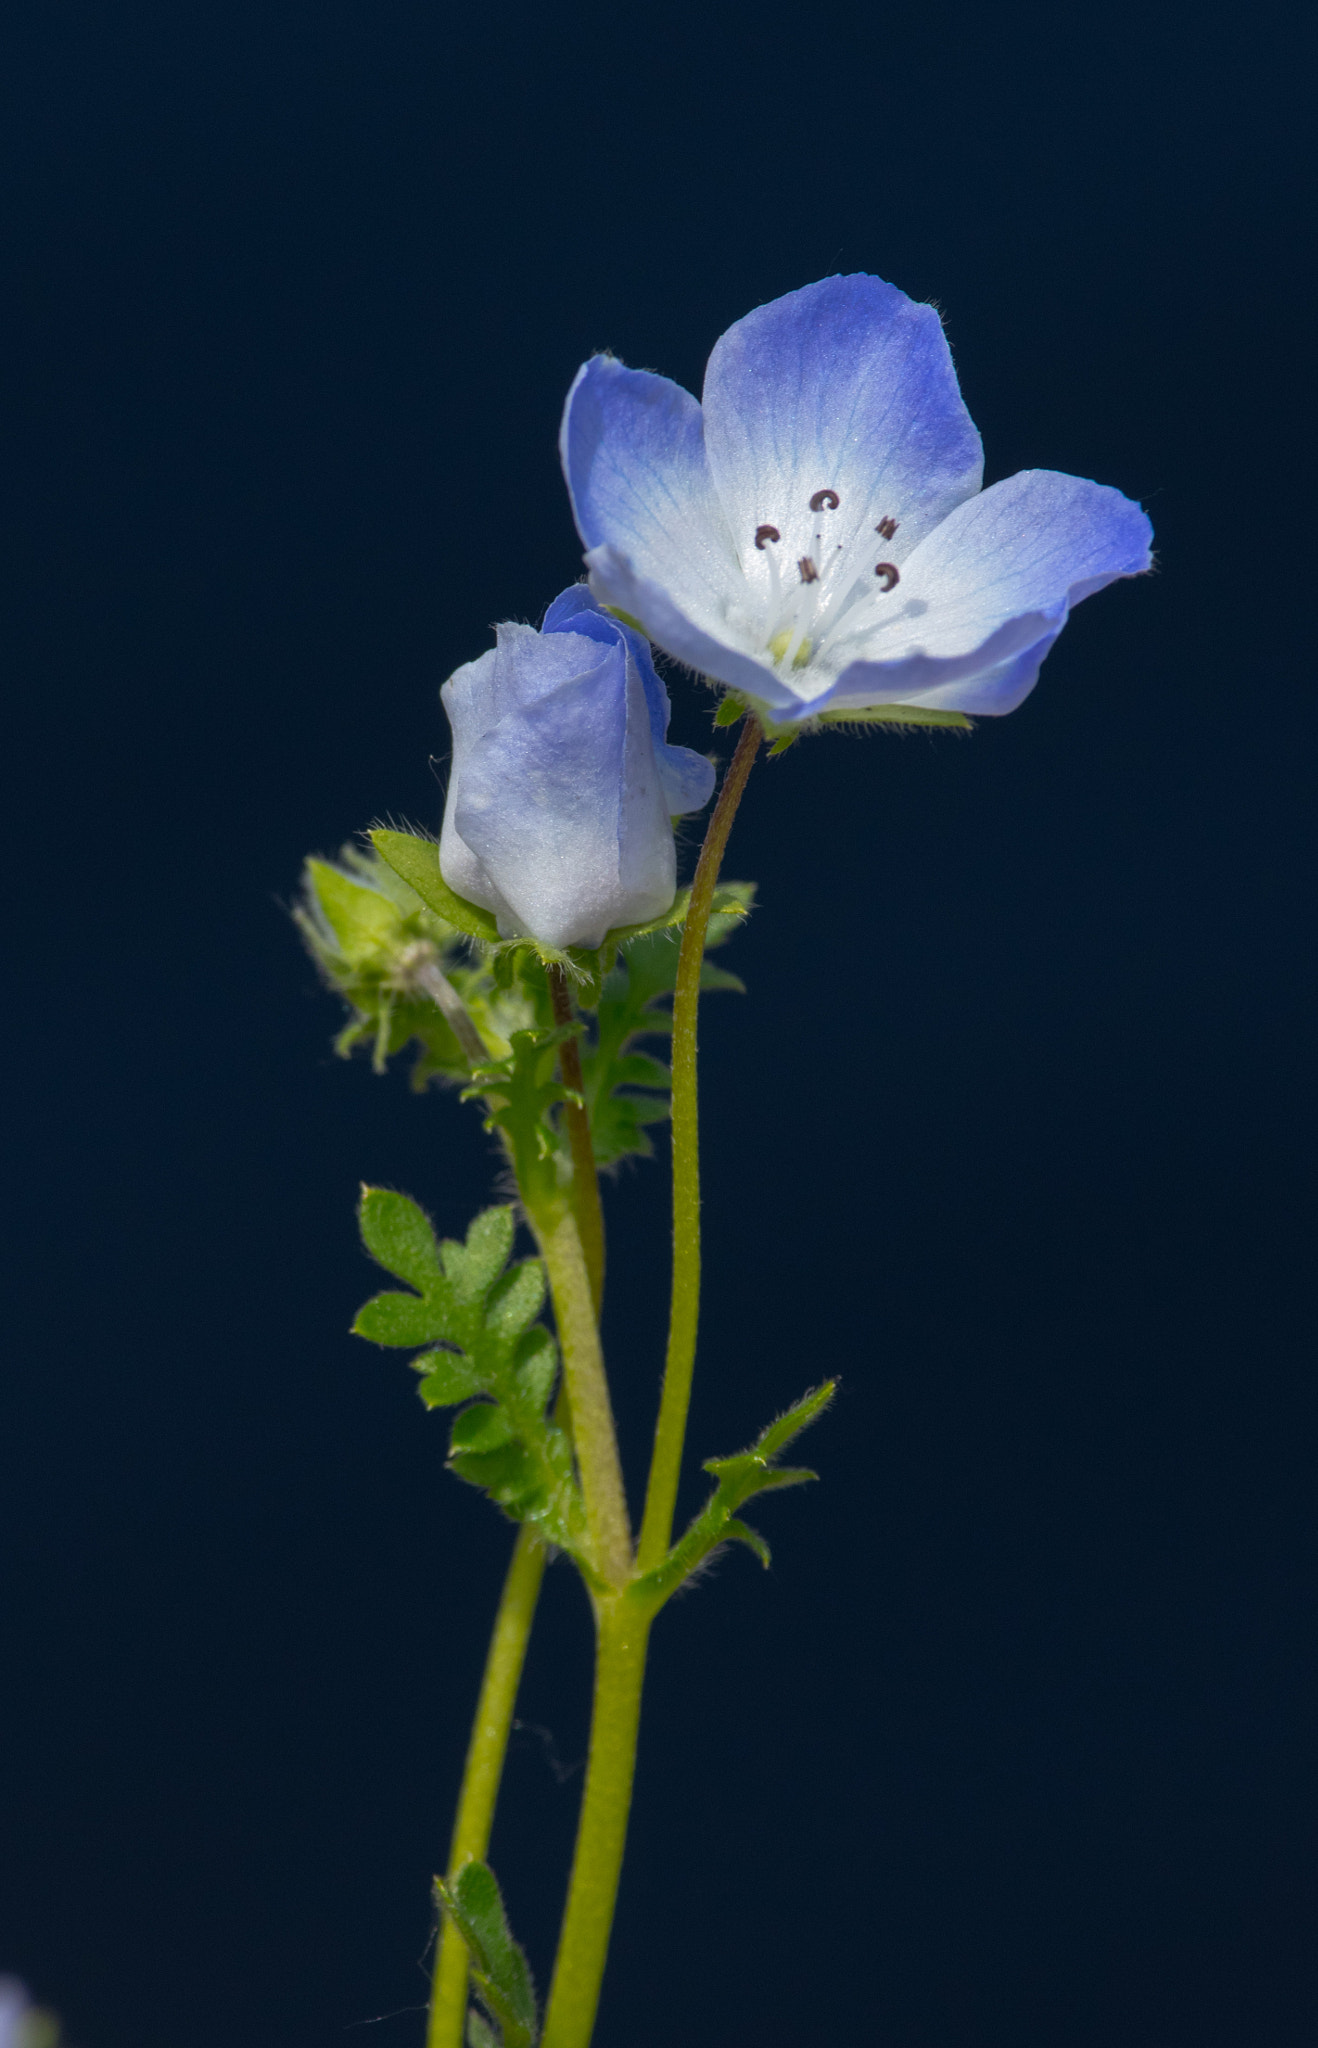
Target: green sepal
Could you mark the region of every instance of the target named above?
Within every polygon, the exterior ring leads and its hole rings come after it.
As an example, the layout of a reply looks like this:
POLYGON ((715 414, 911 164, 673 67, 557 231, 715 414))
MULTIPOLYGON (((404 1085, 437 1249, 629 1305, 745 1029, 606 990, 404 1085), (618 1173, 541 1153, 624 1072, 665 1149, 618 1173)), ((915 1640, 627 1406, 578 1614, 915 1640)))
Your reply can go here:
POLYGON ((501 2048, 499 2035, 473 2006, 468 2011, 466 2023, 465 2048, 501 2048))
POLYGON ((462 932, 491 944, 499 943, 498 923, 491 913, 461 897, 448 886, 440 870, 437 843, 418 835, 375 827, 368 836, 379 855, 416 893, 427 907, 462 932))
POLYGON ((713 723, 716 728, 730 727, 736 723, 746 714, 746 702, 736 694, 730 692, 720 700, 715 713, 713 723))
POLYGON ((780 1467, 774 1461, 787 1444, 820 1415, 834 1397, 836 1381, 830 1381, 807 1394, 767 1428, 747 1451, 730 1457, 707 1460, 703 1468, 717 1480, 716 1491, 673 1548, 662 1565, 634 1581, 631 1594, 654 1612, 696 1570, 719 1544, 733 1539, 749 1546, 767 1567, 770 1553, 762 1538, 738 1518, 736 1511, 753 1495, 802 1484, 818 1477, 811 1469, 780 1467))
MULTIPOLYGON (((615 928, 606 935, 605 946, 626 947, 637 939, 683 926, 690 907, 691 888, 687 887, 678 891, 668 911, 646 922, 615 928)), ((748 912, 755 885, 731 883, 716 888, 710 914, 741 916, 748 912)))
POLYGON ((551 1332, 536 1320, 546 1299, 544 1269, 536 1258, 507 1264, 513 1241, 513 1213, 507 1205, 486 1210, 473 1221, 464 1243, 437 1240, 419 1205, 392 1191, 366 1188, 361 1203, 362 1236, 373 1257, 417 1292, 385 1292, 363 1306, 352 1326, 356 1333, 388 1346, 431 1346, 413 1360, 421 1401, 429 1408, 463 1405, 452 1426, 449 1464, 458 1476, 485 1489, 513 1519, 535 1524, 549 1541, 577 1556, 589 1578, 585 1517, 568 1436, 546 1412, 558 1372, 558 1351, 551 1332))
POLYGON ((892 727, 905 725, 936 728, 974 729, 972 719, 961 712, 901 704, 889 704, 820 714, 818 724, 829 726, 846 726, 864 724, 876 724, 892 727))
POLYGON ((496 1878, 487 1864, 475 1861, 466 1864, 450 1884, 435 1879, 436 1898, 458 1927, 470 1957, 472 1980, 477 1994, 500 2031, 501 2048, 534 2048, 539 2024, 534 1986, 526 1956, 512 1935, 496 1878))

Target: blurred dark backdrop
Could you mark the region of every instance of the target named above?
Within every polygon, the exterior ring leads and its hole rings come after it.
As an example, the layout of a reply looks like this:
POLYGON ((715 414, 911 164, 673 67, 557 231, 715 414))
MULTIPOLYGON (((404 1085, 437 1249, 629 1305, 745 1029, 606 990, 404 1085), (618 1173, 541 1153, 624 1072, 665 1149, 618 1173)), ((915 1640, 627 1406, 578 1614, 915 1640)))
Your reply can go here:
MULTIPOLYGON (((957 738, 820 738, 756 772, 728 865, 761 882, 763 910, 730 955, 752 991, 706 1007, 709 1283, 692 1459, 729 1450, 829 1367, 846 1393, 810 1445, 824 1484, 765 1509, 774 1572, 737 1553, 658 1629, 635 1820, 599 2047, 1288 2048, 1315 2039, 1313 1496, 1312 652, 1300 592, 1312 584, 1304 113, 1313 58, 1309 10, 1027 6, 447 6, 390 0, 176 6, 49 0, 10 17, 4 95, 7 325, 9 1342, 3 1392, 0 1967, 22 1972, 83 2048, 303 2048, 420 2043, 428 1910, 508 1531, 455 1480, 403 1366, 344 1335, 372 1276, 354 1244, 358 1179, 406 1187, 452 1232, 484 1198, 491 1158, 471 1112, 331 1058, 335 1018, 282 912, 302 859, 386 813, 437 822, 438 684, 506 616, 534 617, 579 567, 554 449, 560 400, 579 359, 600 345, 697 386, 712 340, 750 306, 835 269, 872 269, 941 306, 993 477, 1038 465, 1099 477, 1148 503, 1161 571, 1083 606, 1020 714, 957 738)), ((656 1165, 614 1186, 608 1334, 633 1477, 652 1418, 666 1277, 664 1180, 656 1165)), ((540 1974, 547 1972, 577 1794, 529 1730, 516 1739, 493 1855, 540 1974)), ((590 1640, 579 1588, 552 1573, 521 1709, 571 1765, 583 1751, 590 1640)), ((681 685, 674 737, 708 746, 707 704, 681 685)))

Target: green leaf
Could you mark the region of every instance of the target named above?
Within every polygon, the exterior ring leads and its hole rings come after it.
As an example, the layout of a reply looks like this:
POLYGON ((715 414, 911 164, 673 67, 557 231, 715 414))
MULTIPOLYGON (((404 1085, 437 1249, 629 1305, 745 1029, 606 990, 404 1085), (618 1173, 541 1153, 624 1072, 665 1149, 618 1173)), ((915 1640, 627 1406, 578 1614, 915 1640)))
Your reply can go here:
POLYGON ((519 1404, 532 1412, 543 1413, 552 1391, 558 1368, 557 1347, 553 1338, 543 1326, 537 1326, 525 1334, 519 1346, 519 1361, 516 1373, 516 1389, 519 1404))
POLYGON ((525 1955, 511 1933, 497 1882, 489 1865, 474 1861, 465 1865, 450 1885, 436 1879, 437 1898, 454 1920, 469 1951, 473 1982, 479 1997, 502 2032, 502 2048, 534 2048, 539 2021, 533 1983, 525 1955))
POLYGON ((434 1350, 422 1354, 411 1361, 412 1369, 422 1375, 418 1392, 426 1407, 455 1406, 470 1399, 481 1390, 481 1377, 471 1360, 447 1350, 434 1350))
POLYGON ((378 1344, 390 1347, 410 1347, 430 1343, 449 1334, 450 1318, 444 1305, 431 1299, 387 1291, 371 1299, 359 1310, 351 1326, 351 1333, 378 1344))
POLYGON ((362 1187, 359 1220, 363 1242, 373 1258, 388 1271, 423 1292, 439 1280, 442 1271, 439 1252, 430 1222, 419 1206, 409 1198, 392 1190, 362 1187))
MULTIPOLYGON (((582 1046, 583 1085, 597 1163, 604 1167, 629 1154, 648 1156, 652 1149, 645 1127, 668 1116, 669 1073, 659 1060, 636 1047, 645 1035, 668 1035, 672 1018, 665 1004, 675 985, 679 954, 675 923, 687 911, 684 896, 672 914, 628 940, 602 985, 596 1012, 594 1038, 582 1046)), ((707 943, 719 945, 743 922, 754 898, 754 885, 735 882, 721 885, 715 896, 707 943)), ((705 962, 702 987, 742 989, 736 978, 705 962)))
POLYGON ((451 890, 440 872, 437 844, 417 835, 378 828, 369 832, 371 842, 381 857, 416 893, 429 908, 460 931, 491 944, 499 943, 498 923, 491 913, 469 902, 451 890))
POLYGON ((486 1312, 487 1324, 501 1334, 511 1337, 519 1336, 541 1311, 545 1298, 545 1279, 543 1267, 538 1260, 527 1260, 513 1268, 491 1289, 486 1312))
POLYGON ((485 1454, 501 1449, 514 1439, 513 1423, 502 1408, 487 1402, 479 1402, 461 1410, 454 1419, 451 1431, 451 1444, 454 1451, 485 1454))
POLYGON ((724 1539, 739 1541, 751 1549, 765 1569, 769 1569, 771 1562, 771 1554, 768 1545, 758 1532, 740 1520, 735 1518, 727 1522, 724 1531, 724 1539))
POLYGON ((555 1076, 558 1047, 566 1040, 577 1035, 581 1026, 574 1025, 515 1031, 511 1036, 509 1058, 474 1070, 471 1084, 463 1091, 463 1099, 484 1098, 488 1111, 486 1129, 500 1128, 506 1133, 513 1152, 518 1182, 524 1192, 553 1174, 545 1165, 560 1146, 560 1136, 550 1119, 550 1112, 571 1093, 555 1076))
POLYGON ((515 1225, 511 1204, 486 1209, 471 1223, 465 1245, 446 1239, 440 1249, 444 1272, 453 1284, 455 1294, 461 1302, 473 1301, 490 1288, 503 1270, 512 1249, 515 1225))
POLYGON ((557 1370, 557 1350, 551 1333, 536 1321, 546 1297, 543 1267, 534 1258, 506 1267, 514 1232, 512 1209, 505 1204, 486 1210, 473 1221, 463 1244, 447 1240, 437 1247, 429 1223, 415 1203, 390 1191, 365 1189, 361 1210, 363 1233, 375 1257, 418 1286, 418 1293, 387 1292, 359 1310, 353 1329, 375 1342, 397 1346, 431 1346, 414 1359, 420 1399, 430 1409, 470 1402, 453 1421, 449 1465, 456 1475, 483 1488, 514 1519, 533 1523, 549 1541, 575 1555, 589 1579, 592 1573, 584 1510, 567 1435, 545 1412, 557 1370))
POLYGON ((466 2025, 466 2048, 503 2048, 499 2035, 474 2007, 468 2010, 466 2025))
POLYGON ((747 1451, 731 1457, 707 1460, 704 1467, 718 1482, 713 1496, 671 1550, 664 1564, 635 1582, 632 1595, 656 1610, 704 1561, 718 1544, 733 1539, 749 1546, 767 1567, 770 1556, 762 1538, 737 1517, 736 1510, 755 1494, 798 1485, 818 1476, 808 1469, 781 1467, 774 1462, 779 1452, 823 1412, 835 1395, 835 1380, 811 1391, 767 1428, 747 1451))

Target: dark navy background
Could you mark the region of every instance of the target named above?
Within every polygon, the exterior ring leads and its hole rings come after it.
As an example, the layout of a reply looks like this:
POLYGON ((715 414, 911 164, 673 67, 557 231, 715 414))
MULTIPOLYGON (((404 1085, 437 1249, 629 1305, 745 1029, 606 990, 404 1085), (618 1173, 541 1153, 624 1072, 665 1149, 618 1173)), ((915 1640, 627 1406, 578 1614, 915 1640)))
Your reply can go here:
MULTIPOLYGON (((344 1335, 371 1283, 352 1204, 361 1178, 404 1186, 459 1230, 483 1199, 492 1159, 472 1112, 328 1052, 336 1008, 315 982, 282 911, 306 852, 391 813, 434 825, 442 677, 579 572, 554 433, 571 374, 606 345, 696 386, 723 327, 754 304, 837 269, 873 269, 942 309, 992 477, 1053 466, 1112 483, 1148 505, 1160 570, 1084 604, 1019 714, 970 737, 820 738, 756 769, 729 870, 758 878, 763 912, 729 955, 751 995, 711 1000, 704 1035, 709 1286, 693 1429, 695 1459, 739 1447, 782 1403, 839 1367, 846 1391, 810 1454, 824 1482, 759 1517, 777 1550, 771 1575, 742 1553, 657 1629, 639 1791, 598 2048, 1300 2048, 1318 2031, 1314 1966, 1312 236, 1301 143, 1312 72, 1308 11, 1263 0, 1241 17, 1189 6, 178 5, 46 0, 10 17, 1 125, 6 197, 7 1250, 12 1282, 0 1428, 0 1962, 63 2013, 74 2048, 418 2048, 429 1874, 442 1862, 465 1730, 509 1533, 442 1468, 443 1436, 401 1365, 344 1335)), ((658 1165, 612 1187, 608 1339, 629 1466, 642 1471, 662 1342, 666 1193, 658 1165)), ((493 1854, 542 1980, 548 1970, 580 1778, 554 1776, 547 1736, 516 1737, 493 1854)), ((590 1649, 584 1603, 565 1566, 552 1573, 522 1715, 549 1732, 566 1768, 583 1754, 590 1649)), ((678 682, 675 737, 709 745, 706 704, 678 682)))

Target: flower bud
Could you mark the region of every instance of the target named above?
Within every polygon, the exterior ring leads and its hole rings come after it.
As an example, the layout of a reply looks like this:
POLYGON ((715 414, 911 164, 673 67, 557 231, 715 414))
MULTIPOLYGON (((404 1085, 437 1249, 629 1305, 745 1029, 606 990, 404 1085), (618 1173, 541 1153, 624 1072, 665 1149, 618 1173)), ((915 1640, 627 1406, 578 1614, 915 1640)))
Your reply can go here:
POLYGON ((601 611, 585 586, 577 584, 551 604, 541 632, 520 624, 500 624, 495 648, 457 671, 441 691, 453 735, 453 757, 440 845, 440 870, 450 889, 495 915, 502 937, 530 937, 552 947, 599 947, 609 930, 661 916, 674 902, 677 869, 670 816, 703 808, 713 791, 714 770, 701 756, 666 744, 670 707, 643 636, 601 611))

